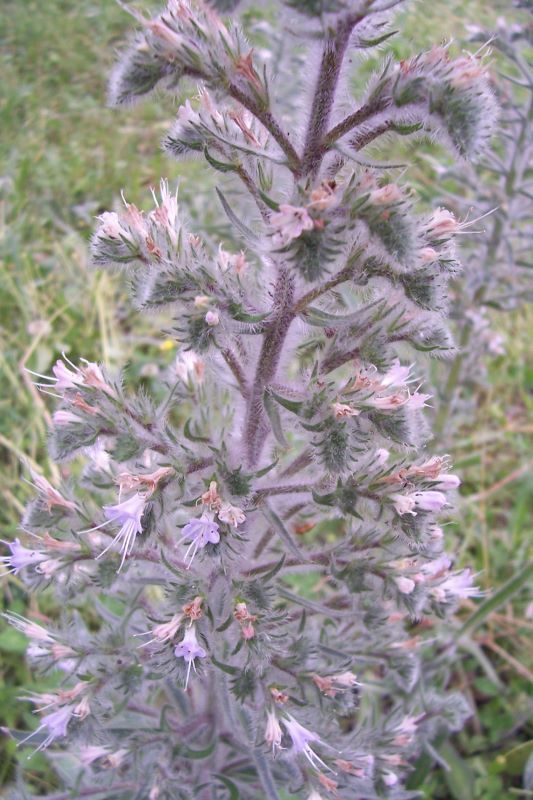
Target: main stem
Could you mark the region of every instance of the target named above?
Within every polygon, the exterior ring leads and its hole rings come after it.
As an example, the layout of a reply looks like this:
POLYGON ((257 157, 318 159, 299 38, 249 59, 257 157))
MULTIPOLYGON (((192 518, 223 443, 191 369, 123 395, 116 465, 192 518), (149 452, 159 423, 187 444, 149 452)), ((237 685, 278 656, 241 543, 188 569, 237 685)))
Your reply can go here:
POLYGON ((245 425, 245 447, 248 466, 252 467, 256 465, 259 459, 264 442, 268 433, 269 427, 266 421, 263 405, 263 396, 266 387, 274 378, 280 359, 285 338, 294 317, 293 305, 294 289, 294 279, 287 266, 282 266, 279 270, 273 298, 273 316, 267 325, 247 406, 245 425))
POLYGON ((324 155, 323 141, 326 134, 345 53, 353 30, 361 18, 348 15, 339 23, 334 32, 330 33, 326 38, 316 85, 313 103, 305 142, 302 169, 303 175, 316 174, 324 155))
MULTIPOLYGON (((287 155, 289 168, 298 179, 317 173, 324 156, 323 140, 326 134, 344 57, 353 29, 363 17, 349 15, 343 18, 335 30, 326 37, 311 110, 303 156, 301 161, 286 137, 272 120, 268 119, 268 129, 287 155)), ((246 460, 249 467, 257 466, 269 429, 265 415, 263 400, 265 389, 275 376, 288 330, 297 313, 294 307, 294 279, 287 267, 283 266, 279 270, 274 296, 273 316, 266 329, 247 406, 244 437, 246 460)), ((265 124, 258 109, 249 109, 265 124)))

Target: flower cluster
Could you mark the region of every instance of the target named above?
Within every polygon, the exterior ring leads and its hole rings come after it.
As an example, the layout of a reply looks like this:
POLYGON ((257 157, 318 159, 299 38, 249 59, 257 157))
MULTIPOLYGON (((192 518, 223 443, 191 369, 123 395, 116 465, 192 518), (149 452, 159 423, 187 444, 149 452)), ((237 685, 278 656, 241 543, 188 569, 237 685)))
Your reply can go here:
POLYGON ((450 662, 456 652, 442 628, 464 600, 479 596, 471 569, 456 569, 444 549, 443 516, 450 514, 460 482, 448 458, 428 452, 433 398, 423 387, 423 355, 455 356, 446 318, 448 283, 459 271, 454 241, 467 224, 444 207, 418 214, 413 190, 356 155, 382 135, 441 131, 462 156, 478 149, 493 121, 485 67, 467 55, 454 60, 441 48, 385 69, 360 108, 342 119, 339 86, 350 51, 384 42, 393 4, 379 0, 287 3, 305 16, 310 51, 321 41, 323 53, 310 103, 284 103, 282 75, 269 72, 272 56, 263 48, 260 60, 238 26, 199 1, 169 0, 167 9, 151 19, 136 15, 142 31, 123 56, 112 78, 111 99, 121 105, 160 86, 172 91, 186 77, 199 84, 198 95, 181 106, 164 146, 171 155, 202 154, 232 187, 217 191, 224 217, 196 232, 177 204, 177 193, 163 180, 148 213, 129 203, 100 215, 91 244, 95 267, 118 267, 128 274, 135 303, 143 309, 172 310, 166 333, 180 344, 174 364, 158 369, 149 394, 84 358, 77 365, 63 354, 48 375, 35 375, 38 388, 55 399, 49 452, 62 466, 60 481, 30 472, 34 495, 22 519, 22 532, 1 557, 5 570, 34 590, 51 585, 63 610, 49 627, 10 613, 6 619, 29 639, 28 656, 35 668, 63 675, 58 692, 27 696, 44 715, 27 740, 52 751, 69 794, 197 800, 228 792, 232 798, 277 800, 279 788, 298 798, 411 797, 404 787, 420 752, 463 726, 471 709, 450 683, 450 662))

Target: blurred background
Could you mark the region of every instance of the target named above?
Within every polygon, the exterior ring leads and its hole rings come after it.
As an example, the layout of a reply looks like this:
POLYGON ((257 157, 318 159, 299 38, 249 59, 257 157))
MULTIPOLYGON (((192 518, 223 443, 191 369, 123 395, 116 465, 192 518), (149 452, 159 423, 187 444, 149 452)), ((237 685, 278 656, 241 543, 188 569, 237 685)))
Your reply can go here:
MULTIPOLYGON (((88 269, 87 244, 96 215, 119 204, 121 188, 141 208, 161 176, 181 180, 180 201, 203 226, 217 225, 209 189, 215 181, 204 163, 177 164, 161 153, 159 143, 179 103, 161 96, 133 109, 117 111, 105 108, 107 76, 117 48, 132 27, 132 19, 112 0, 2 0, 0 7, 1 66, 0 225, 0 521, 2 539, 13 539, 30 488, 21 479, 21 461, 40 464, 49 476, 57 469, 47 459, 46 434, 49 412, 47 398, 37 393, 23 367, 46 373, 62 351, 116 367, 130 362, 129 375, 134 382, 149 384, 175 357, 175 343, 165 338, 157 321, 135 313, 128 304, 126 288, 118 277, 88 269)), ((444 746, 449 770, 425 771, 421 762, 418 784, 428 800, 502 800, 508 797, 533 797, 533 749, 531 716, 532 656, 533 607, 524 577, 532 526, 531 502, 531 377, 532 311, 520 305, 509 311, 489 310, 487 319, 497 342, 476 385, 468 389, 469 413, 453 421, 453 440, 444 438, 456 469, 464 478, 457 521, 447 528, 448 548, 463 566, 474 566, 480 585, 491 593, 473 627, 453 680, 468 695, 475 713, 466 730, 444 746)), ((528 10, 492 0, 435 0, 410 4, 395 26, 402 32, 390 42, 397 56, 404 57, 452 37, 460 49, 476 24, 488 29, 530 24, 528 10)), ((0 623, 0 725, 25 729, 35 724, 30 709, 16 700, 21 691, 46 688, 41 678, 37 685, 24 662, 25 637, 0 623)), ((55 616, 54 600, 45 593, 36 598, 27 595, 19 578, 11 576, 0 579, 0 606, 39 619, 55 616)), ((442 194, 429 146, 399 145, 413 167, 408 175, 428 205, 442 194)), ((27 764, 36 792, 54 787, 54 778, 42 754, 35 754, 27 764)), ((0 787, 13 777, 14 742, 0 735, 0 787)), ((506 69, 497 52, 492 65, 496 77, 506 69)), ((373 64, 365 60, 355 83, 368 76, 373 64)), ((251 5, 245 14, 251 27, 259 14, 251 5)), ((464 607, 465 619, 476 606, 469 600, 464 607)), ((261 4, 263 17, 276 12, 261 4)))

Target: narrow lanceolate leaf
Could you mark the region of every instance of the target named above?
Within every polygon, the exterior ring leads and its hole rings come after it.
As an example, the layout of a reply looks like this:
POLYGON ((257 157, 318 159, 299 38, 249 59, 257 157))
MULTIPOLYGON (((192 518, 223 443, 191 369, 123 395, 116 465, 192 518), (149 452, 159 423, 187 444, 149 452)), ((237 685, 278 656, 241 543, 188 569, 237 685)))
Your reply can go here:
POLYGON ((485 621, 492 613, 511 600, 514 595, 528 585, 533 577, 533 563, 528 563, 522 569, 517 572, 499 589, 493 593, 490 597, 480 604, 476 611, 472 614, 455 634, 455 638, 458 639, 468 632, 475 629, 485 621))
POLYGON ((248 245, 253 246, 257 246, 258 242, 258 239, 256 235, 235 213, 221 191, 217 187, 216 191, 225 212, 229 220, 235 228, 242 236, 248 245))
POLYGON ((281 518, 269 507, 268 503, 264 502, 261 507, 262 512, 282 541, 295 558, 296 557, 300 562, 304 563, 308 560, 296 543, 292 535, 286 527, 281 518))
POLYGON ((286 448, 288 444, 284 434, 280 415, 277 407, 271 396, 268 392, 265 392, 263 398, 264 406, 271 424, 273 433, 280 445, 286 448))

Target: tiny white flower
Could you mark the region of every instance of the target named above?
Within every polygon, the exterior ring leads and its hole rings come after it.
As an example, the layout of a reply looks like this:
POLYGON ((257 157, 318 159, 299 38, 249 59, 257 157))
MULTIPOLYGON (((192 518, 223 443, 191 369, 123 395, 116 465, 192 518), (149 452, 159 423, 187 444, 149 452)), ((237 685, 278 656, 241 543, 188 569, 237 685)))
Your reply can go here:
POLYGON ((382 779, 385 784, 390 787, 395 786, 399 780, 397 775, 391 771, 385 771, 382 775, 382 779))
POLYGON ((416 504, 411 495, 396 494, 390 494, 390 498, 393 502, 396 512, 401 516, 408 514, 415 516, 416 512, 414 510, 416 504))
POLYGON ((414 590, 415 586, 415 582, 411 579, 404 576, 400 576, 395 578, 393 578, 399 590, 402 594, 411 594, 414 590))
POLYGON ((374 458, 374 464, 377 464, 379 466, 384 466, 390 457, 390 452, 384 448, 380 448, 375 451, 374 458))
POLYGON ((174 368, 177 376, 185 383, 193 382, 194 383, 202 383, 204 377, 205 367, 205 363, 202 358, 197 355, 192 351, 184 351, 177 356, 174 368))
POLYGON ((219 325, 220 321, 220 316, 216 310, 209 310, 205 316, 205 321, 209 327, 215 327, 219 325))

